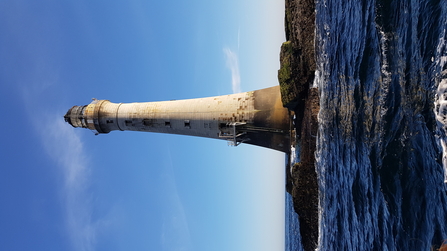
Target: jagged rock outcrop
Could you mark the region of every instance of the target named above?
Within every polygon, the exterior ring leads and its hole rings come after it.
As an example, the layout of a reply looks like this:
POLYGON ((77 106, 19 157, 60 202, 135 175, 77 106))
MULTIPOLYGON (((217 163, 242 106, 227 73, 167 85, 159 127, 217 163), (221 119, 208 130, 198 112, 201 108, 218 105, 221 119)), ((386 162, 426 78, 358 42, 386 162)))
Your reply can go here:
POLYGON ((292 110, 303 102, 307 93, 308 87, 313 81, 316 66, 315 59, 314 37, 315 27, 315 3, 311 0, 286 0, 285 26, 286 37, 287 41, 281 46, 280 61, 281 67, 278 73, 278 77, 281 88, 282 99, 284 106, 292 110))
POLYGON ((287 41, 281 46, 280 61, 280 69, 277 74, 281 89, 283 105, 295 113, 296 118, 295 122, 296 136, 300 146, 300 162, 294 165, 291 172, 286 173, 287 180, 286 189, 293 197, 294 209, 298 213, 303 247, 306 251, 315 250, 318 242, 318 183, 315 165, 316 136, 318 130, 319 94, 318 89, 312 87, 316 69, 314 40, 315 34, 315 2, 311 0, 286 0, 285 27, 287 41))

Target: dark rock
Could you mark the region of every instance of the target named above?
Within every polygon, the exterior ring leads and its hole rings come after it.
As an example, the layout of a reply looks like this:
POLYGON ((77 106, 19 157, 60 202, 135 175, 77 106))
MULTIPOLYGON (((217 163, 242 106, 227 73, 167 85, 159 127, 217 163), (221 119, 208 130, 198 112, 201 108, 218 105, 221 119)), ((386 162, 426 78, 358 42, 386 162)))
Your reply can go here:
POLYGON ((316 69, 314 40, 315 36, 315 2, 311 0, 286 0, 285 27, 287 41, 281 46, 280 61, 280 68, 278 72, 278 78, 281 88, 283 105, 295 113, 296 119, 295 124, 296 136, 300 146, 300 162, 294 165, 291 172, 286 171, 286 190, 293 196, 294 208, 298 214, 300 223, 300 231, 304 250, 315 250, 318 243, 318 180, 315 165, 316 136, 318 130, 319 94, 318 89, 312 87, 316 69))
POLYGON ((285 20, 286 37, 288 41, 281 46, 280 59, 280 68, 278 72, 278 79, 280 84, 283 104, 286 107, 293 110, 302 103, 310 84, 313 82, 316 65, 315 60, 314 38, 315 26, 315 5, 314 1, 304 0, 285 0, 286 7, 285 20))
POLYGON ((317 117, 319 109, 319 94, 317 88, 310 88, 305 102, 305 107, 301 125, 300 138, 301 143, 300 162, 293 167, 291 175, 293 182, 292 194, 294 205, 294 210, 298 213, 300 224, 300 231, 302 238, 302 244, 305 250, 315 250, 318 240, 318 205, 319 195, 317 175, 315 167, 316 136, 318 131, 318 122, 317 117))

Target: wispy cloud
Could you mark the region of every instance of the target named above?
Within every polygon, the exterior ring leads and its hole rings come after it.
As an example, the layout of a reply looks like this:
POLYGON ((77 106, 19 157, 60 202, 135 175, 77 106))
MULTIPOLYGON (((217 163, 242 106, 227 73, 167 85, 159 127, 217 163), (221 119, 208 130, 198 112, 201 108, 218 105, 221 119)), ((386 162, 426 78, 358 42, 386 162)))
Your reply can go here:
POLYGON ((232 89, 233 93, 237 93, 241 92, 241 84, 239 66, 239 62, 238 55, 227 47, 226 46, 223 50, 226 57, 226 64, 229 69, 230 69, 232 77, 232 89))
POLYGON ((31 84, 26 86, 22 86, 22 96, 30 121, 34 122, 32 125, 39 136, 45 152, 55 164, 54 172, 61 176, 61 183, 62 187, 59 188, 65 217, 65 227, 72 244, 73 250, 90 251, 95 250, 98 229, 99 230, 110 224, 105 218, 95 219, 92 218, 92 199, 89 193, 90 177, 89 161, 82 142, 79 136, 75 133, 74 129, 67 125, 63 120, 60 111, 55 111, 53 107, 45 107, 40 101, 44 99, 45 94, 50 87, 54 87, 54 81, 41 81, 40 84, 31 84))
POLYGON ((46 151, 56 163, 61 172, 64 177, 63 198, 67 231, 69 235, 75 250, 91 251, 95 249, 97 229, 102 223, 99 221, 94 222, 91 216, 92 212, 91 199, 87 191, 89 184, 90 171, 88 167, 88 161, 84 149, 83 144, 80 139, 69 126, 62 121, 61 116, 48 116, 48 121, 52 121, 52 123, 47 124, 47 128, 42 138, 46 151))
POLYGON ((167 195, 166 199, 167 203, 166 207, 170 209, 163 214, 163 222, 161 235, 161 239, 163 250, 187 251, 192 250, 190 232, 185 210, 178 191, 175 179, 174 171, 172 167, 172 158, 169 150, 169 163, 166 172, 163 176, 165 186, 167 191, 166 195, 167 195))
POLYGON ((174 187, 168 195, 168 204, 169 210, 164 213, 163 218, 163 223, 162 227, 161 238, 163 250, 168 250, 183 251, 192 250, 191 247, 190 233, 186 215, 183 206, 179 197, 177 189, 174 187))

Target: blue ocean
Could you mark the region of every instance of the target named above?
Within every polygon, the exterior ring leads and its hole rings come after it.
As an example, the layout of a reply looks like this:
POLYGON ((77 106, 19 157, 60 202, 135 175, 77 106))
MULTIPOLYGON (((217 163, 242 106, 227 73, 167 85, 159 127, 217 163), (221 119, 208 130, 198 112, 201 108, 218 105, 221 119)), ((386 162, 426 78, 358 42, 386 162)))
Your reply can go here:
MULTIPOLYGON (((320 191, 319 206, 319 235, 317 250, 436 250, 447 237, 447 189, 445 174, 447 160, 447 1, 398 0, 390 1, 382 0, 352 1, 316 0, 316 32, 315 41, 317 68, 314 84, 320 91, 319 131, 317 137, 316 166, 320 191)), ((302 250, 298 216, 293 210, 291 198, 286 194, 286 250, 302 250)))

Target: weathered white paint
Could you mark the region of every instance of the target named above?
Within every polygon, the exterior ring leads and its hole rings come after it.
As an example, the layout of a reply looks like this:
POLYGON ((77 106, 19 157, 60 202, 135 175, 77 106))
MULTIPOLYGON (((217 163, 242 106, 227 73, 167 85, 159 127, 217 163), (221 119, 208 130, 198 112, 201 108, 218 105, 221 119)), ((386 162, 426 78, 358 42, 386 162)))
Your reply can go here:
POLYGON ((113 103, 107 100, 95 100, 87 106, 75 106, 70 109, 65 116, 65 120, 73 126, 91 129, 96 133, 108 133, 115 130, 152 132, 178 134, 228 140, 235 145, 244 142, 284 151, 289 134, 289 121, 287 109, 283 108, 280 100, 279 87, 274 87, 261 90, 235 94, 195 99, 155 102, 133 103, 113 103))

